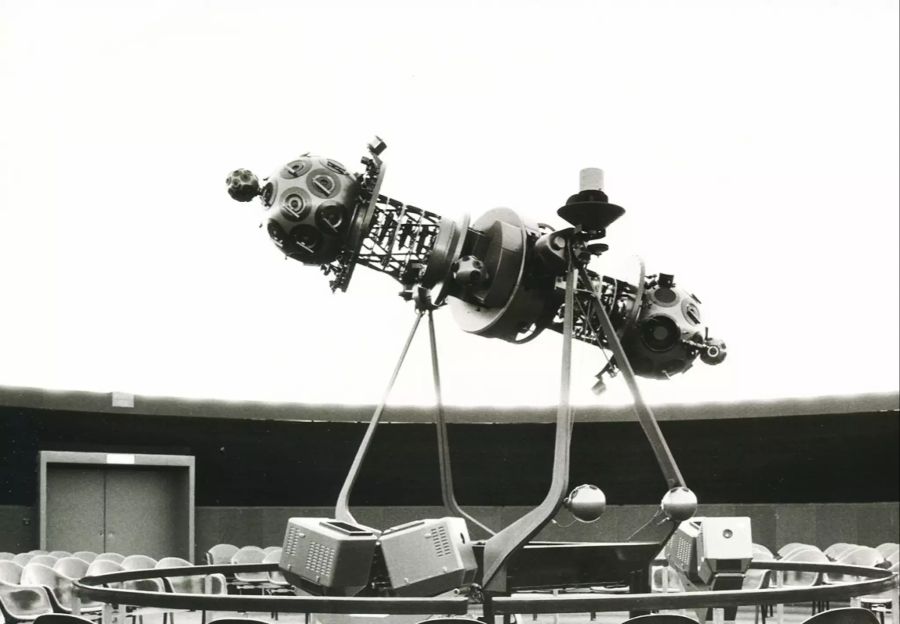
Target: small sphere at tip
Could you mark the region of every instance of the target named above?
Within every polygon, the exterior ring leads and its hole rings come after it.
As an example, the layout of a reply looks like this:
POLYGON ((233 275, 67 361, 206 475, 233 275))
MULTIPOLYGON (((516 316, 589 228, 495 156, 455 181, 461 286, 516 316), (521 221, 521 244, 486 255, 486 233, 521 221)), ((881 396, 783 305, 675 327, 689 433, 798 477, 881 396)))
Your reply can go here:
POLYGON ((578 520, 582 522, 588 523, 596 521, 606 511, 606 497, 602 490, 596 486, 589 484, 583 484, 573 489, 564 502, 565 506, 572 515, 578 520))
POLYGON ((692 517, 696 512, 698 504, 698 500, 696 496, 689 488, 681 486, 669 490, 664 496, 661 502, 661 508, 668 518, 675 521, 683 521, 692 517))

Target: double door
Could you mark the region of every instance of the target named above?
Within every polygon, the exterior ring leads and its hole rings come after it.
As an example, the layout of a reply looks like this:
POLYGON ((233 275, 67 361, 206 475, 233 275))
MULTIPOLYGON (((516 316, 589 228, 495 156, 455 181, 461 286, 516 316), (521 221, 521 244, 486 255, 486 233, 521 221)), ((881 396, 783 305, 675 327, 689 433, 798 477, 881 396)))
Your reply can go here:
POLYGON ((193 458, 184 456, 114 455, 99 453, 44 453, 41 459, 42 486, 41 490, 41 547, 48 550, 115 552, 123 554, 145 554, 157 559, 167 556, 177 556, 191 560, 193 548, 193 458))

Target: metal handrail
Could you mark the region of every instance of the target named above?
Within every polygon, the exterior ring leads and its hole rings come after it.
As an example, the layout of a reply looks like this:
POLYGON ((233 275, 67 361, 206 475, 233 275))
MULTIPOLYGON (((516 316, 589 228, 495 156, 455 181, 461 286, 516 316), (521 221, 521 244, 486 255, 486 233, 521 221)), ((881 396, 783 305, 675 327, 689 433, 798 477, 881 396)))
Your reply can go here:
POLYGON ((827 572, 867 577, 867 580, 836 585, 721 591, 704 591, 658 594, 618 594, 522 595, 494 598, 492 604, 494 612, 499 615, 522 613, 583 613, 636 610, 671 610, 697 608, 718 608, 766 604, 788 604, 804 602, 840 600, 897 589, 897 578, 889 570, 837 564, 806 564, 802 562, 761 561, 751 563, 751 568, 780 571, 827 572))
POLYGON ((451 615, 465 615, 468 609, 468 599, 464 596, 445 598, 342 597, 328 596, 255 596, 239 595, 219 596, 213 595, 166 593, 103 587, 97 585, 150 578, 203 575, 221 573, 274 571, 278 569, 277 563, 262 564, 232 564, 150 569, 120 572, 81 578, 73 584, 77 597, 82 600, 92 600, 114 605, 128 605, 188 610, 311 613, 379 613, 419 615, 437 613, 451 615))
MULTIPOLYGON (((431 614, 464 615, 468 610, 469 602, 466 596, 412 598, 378 597, 202 595, 153 592, 102 587, 98 585, 139 579, 256 571, 265 572, 278 570, 277 563, 214 565, 153 569, 119 572, 83 578, 73 584, 78 600, 93 600, 113 605, 127 605, 214 611, 228 611, 314 613, 383 613, 395 615, 431 614)), ((773 561, 760 561, 750 563, 750 568, 779 571, 826 572, 863 577, 867 580, 834 585, 726 591, 705 591, 657 594, 524 594, 491 598, 491 611, 497 615, 524 613, 542 614, 555 613, 587 613, 617 611, 731 607, 744 605, 775 604, 840 600, 897 589, 897 577, 890 570, 840 564, 773 561)))

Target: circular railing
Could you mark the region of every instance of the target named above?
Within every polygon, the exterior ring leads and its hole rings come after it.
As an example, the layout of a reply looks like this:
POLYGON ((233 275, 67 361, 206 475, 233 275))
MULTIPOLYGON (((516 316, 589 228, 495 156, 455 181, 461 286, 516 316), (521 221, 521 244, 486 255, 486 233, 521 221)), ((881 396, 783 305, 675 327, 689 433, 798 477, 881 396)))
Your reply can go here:
MULTIPOLYGON (((580 593, 564 594, 526 593, 491 598, 489 610, 493 615, 609 612, 615 611, 668 610, 835 601, 892 591, 895 603, 897 598, 897 576, 885 569, 827 563, 760 561, 749 564, 752 569, 786 572, 805 572, 854 576, 862 579, 841 584, 741 590, 630 594, 612 593, 580 593)), ((106 587, 102 585, 153 578, 194 576, 222 573, 277 571, 277 563, 267 564, 213 565, 128 571, 85 577, 74 583, 76 596, 81 601, 94 601, 112 605, 127 605, 178 610, 352 614, 373 613, 396 615, 466 615, 470 606, 467 596, 410 598, 375 597, 210 595, 143 591, 106 587)))

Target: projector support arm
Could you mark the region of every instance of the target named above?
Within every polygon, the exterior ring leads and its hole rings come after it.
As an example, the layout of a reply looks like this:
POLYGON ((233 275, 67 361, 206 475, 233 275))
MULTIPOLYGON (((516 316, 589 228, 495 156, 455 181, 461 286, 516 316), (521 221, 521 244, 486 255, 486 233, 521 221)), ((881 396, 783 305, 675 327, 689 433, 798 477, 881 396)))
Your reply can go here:
POLYGON ((429 307, 428 312, 430 346, 436 407, 435 420, 437 435, 438 453, 441 482, 441 489, 444 506, 454 515, 461 517, 478 527, 489 535, 494 535, 496 532, 463 510, 455 498, 450 456, 448 435, 442 401, 440 375, 433 315, 433 310, 429 307))
POLYGON ((338 497, 335 509, 335 515, 336 519, 346 522, 358 524, 349 509, 349 498, 371 443, 390 394, 422 318, 427 310, 417 307, 415 319, 379 405, 377 406, 362 440, 358 448, 351 467, 346 476, 338 497))
POLYGON ((487 594, 498 594, 507 592, 506 563, 510 556, 535 536, 557 513, 567 492, 570 463, 570 452, 573 424, 573 414, 570 403, 571 369, 571 352, 573 332, 574 298, 576 271, 573 255, 569 252, 565 288, 562 356, 560 390, 560 400, 557 413, 552 475, 550 487, 542 503, 489 539, 485 543, 482 582, 487 594))

